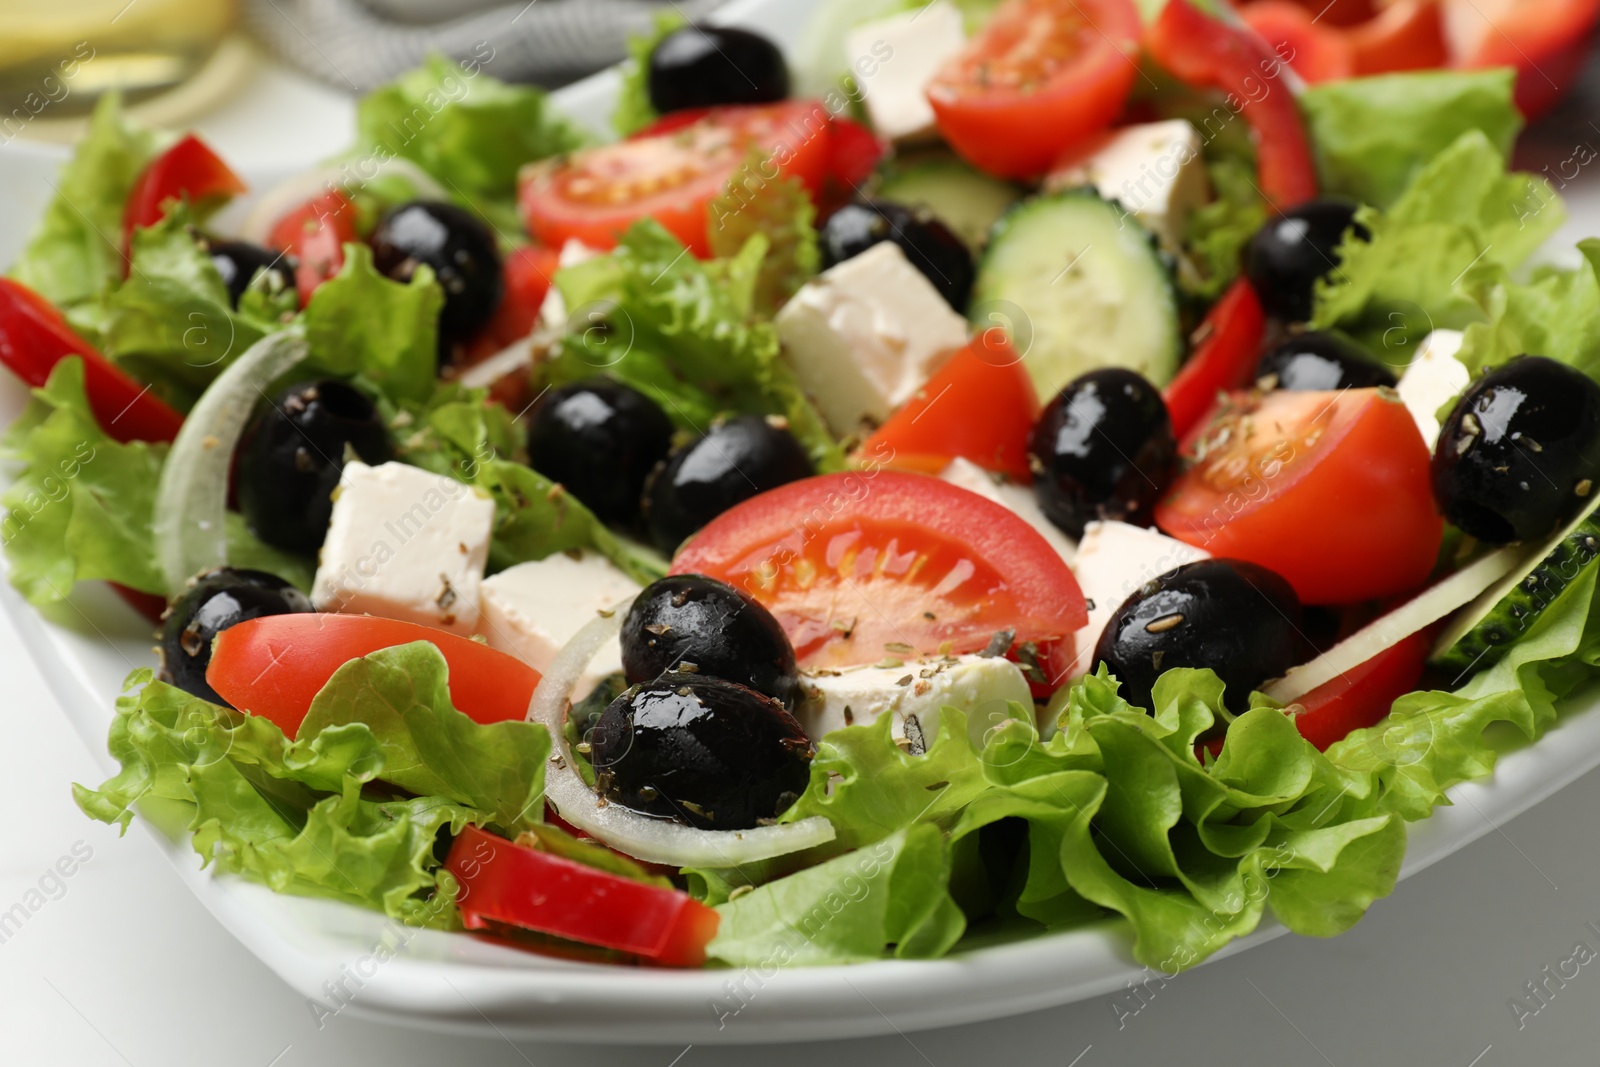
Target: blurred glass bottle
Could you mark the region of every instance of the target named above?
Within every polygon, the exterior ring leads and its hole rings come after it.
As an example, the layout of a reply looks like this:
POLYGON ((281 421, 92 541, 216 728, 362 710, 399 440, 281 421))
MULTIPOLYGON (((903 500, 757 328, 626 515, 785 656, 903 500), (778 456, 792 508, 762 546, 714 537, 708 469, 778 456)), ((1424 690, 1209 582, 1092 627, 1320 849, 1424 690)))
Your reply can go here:
POLYGON ((0 0, 0 143, 9 140, 34 118, 58 118, 85 114, 104 90, 120 86, 129 100, 142 99, 182 84, 207 61, 235 21, 237 0, 0 0))

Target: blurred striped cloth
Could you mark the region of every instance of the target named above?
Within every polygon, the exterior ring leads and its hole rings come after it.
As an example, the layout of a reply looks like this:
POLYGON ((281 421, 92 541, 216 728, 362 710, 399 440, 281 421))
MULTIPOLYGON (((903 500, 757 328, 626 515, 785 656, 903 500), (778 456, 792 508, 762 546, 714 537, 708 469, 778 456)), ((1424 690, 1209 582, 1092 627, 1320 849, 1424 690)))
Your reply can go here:
POLYGON ((335 86, 364 92, 419 64, 430 53, 438 51, 457 59, 484 55, 485 44, 494 50, 489 72, 504 80, 558 86, 623 59, 629 35, 649 31, 658 13, 674 10, 694 20, 717 6, 722 0, 514 0, 508 4, 489 0, 436 0, 432 4, 409 0, 245 0, 245 21, 253 34, 280 58, 335 86), (439 21, 422 21, 430 7, 439 21))

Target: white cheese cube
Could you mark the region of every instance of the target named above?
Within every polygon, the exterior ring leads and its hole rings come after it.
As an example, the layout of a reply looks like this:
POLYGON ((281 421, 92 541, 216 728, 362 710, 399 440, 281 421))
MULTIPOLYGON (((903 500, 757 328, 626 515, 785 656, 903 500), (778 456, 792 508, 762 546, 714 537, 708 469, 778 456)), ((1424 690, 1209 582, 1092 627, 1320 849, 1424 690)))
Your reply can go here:
MULTIPOLYGON (((569 311, 558 287, 553 284, 553 280, 540 307, 538 324, 541 329, 558 333, 565 330, 569 311)), ((574 238, 565 241, 558 255, 558 270, 596 258, 601 252, 574 238)))
POLYGON ((788 361, 832 430, 841 436, 859 432, 864 421, 879 423, 914 394, 967 338, 967 325, 919 270, 910 264, 899 247, 886 240, 838 264, 803 286, 776 315, 775 322, 788 361))
POLYGON ((1437 413, 1441 407, 1464 391, 1470 382, 1470 371, 1455 357, 1462 346, 1464 335, 1459 330, 1435 329, 1423 339, 1413 360, 1403 373, 1396 387, 1401 399, 1413 417, 1423 438, 1431 450, 1435 447, 1441 428, 1437 413))
POLYGON ((940 0, 913 11, 865 23, 850 31, 845 38, 846 58, 858 81, 872 126, 879 137, 900 142, 927 137, 935 131, 935 115, 925 95, 926 86, 946 61, 961 50, 966 42, 962 13, 952 4, 940 0))
POLYGON ((480 589, 492 532, 494 503, 459 481, 395 461, 375 467, 352 461, 345 466, 335 495, 332 516, 313 585, 312 600, 318 610, 368 614, 420 623, 470 635, 478 621, 480 589))
POLYGON ((931 747, 938 734, 940 709, 948 704, 965 711, 972 735, 977 739, 1004 719, 1012 717, 1009 701, 1022 705, 1023 713, 1031 718, 1033 706, 1029 685, 1018 666, 1005 658, 967 655, 936 660, 907 662, 903 667, 860 667, 803 674, 801 681, 803 697, 795 716, 813 740, 844 726, 871 722, 886 714, 893 715, 892 737, 931 747))
POLYGON ((1201 152, 1201 136, 1187 120, 1177 119, 1116 128, 1055 167, 1045 182, 1048 189, 1090 185, 1104 197, 1118 202, 1156 235, 1168 251, 1179 252, 1188 214, 1210 199, 1210 189, 1201 152))
POLYGON ((1067 563, 1072 564, 1077 548, 1076 544, 1045 516, 1031 487, 1008 482, 997 482, 994 476, 966 458, 955 458, 938 474, 942 480, 974 492, 1006 507, 1036 529, 1067 563))
POLYGON ((1070 677, 1077 678, 1094 669, 1094 650, 1108 622, 1124 601, 1145 583, 1184 564, 1211 557, 1206 551, 1149 529, 1114 521, 1095 521, 1087 524, 1073 563, 1074 573, 1088 603, 1089 623, 1076 633, 1076 655, 1070 677))
MULTIPOLYGON (((639 584, 597 552, 585 552, 576 556, 558 553, 542 560, 520 563, 483 580, 479 631, 491 646, 519 658, 541 672, 547 672, 556 656, 581 627, 602 611, 609 611, 641 590, 639 584)), ((582 699, 602 677, 622 670, 620 642, 614 637, 599 650, 574 691, 574 699, 582 699)))

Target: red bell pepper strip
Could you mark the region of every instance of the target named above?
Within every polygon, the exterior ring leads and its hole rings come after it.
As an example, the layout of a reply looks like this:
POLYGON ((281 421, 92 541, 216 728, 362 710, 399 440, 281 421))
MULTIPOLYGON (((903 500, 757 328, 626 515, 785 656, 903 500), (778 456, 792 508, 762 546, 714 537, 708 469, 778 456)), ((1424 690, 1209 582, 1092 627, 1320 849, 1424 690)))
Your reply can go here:
POLYGON ((82 358, 85 369, 85 386, 89 405, 102 429, 117 441, 173 441, 184 417, 106 359, 68 325, 61 313, 42 297, 14 280, 0 278, 0 362, 31 387, 43 387, 59 360, 71 354, 82 358))
POLYGON ((457 900, 467 930, 486 930, 492 922, 526 929, 576 942, 632 954, 645 961, 662 966, 695 967, 705 963, 705 948, 717 931, 719 915, 682 892, 645 884, 504 839, 469 825, 455 840, 444 864, 460 882, 457 900))
POLYGON ((1216 404, 1219 394, 1242 388, 1251 381, 1259 361, 1261 345, 1265 334, 1265 316, 1260 303, 1248 281, 1240 277, 1224 294, 1211 309, 1196 332, 1192 353, 1163 392, 1176 437, 1181 441, 1197 426, 1216 404))
POLYGON ((197 204, 225 199, 244 193, 248 188, 239 176, 199 138, 190 133, 147 166, 133 186, 124 211, 124 247, 128 248, 134 229, 153 226, 164 218, 169 202, 184 200, 197 204))
POLYGON ((1434 639, 1433 628, 1415 633, 1340 677, 1325 683, 1296 701, 1303 709, 1293 719, 1301 734, 1320 750, 1324 750, 1353 731, 1373 726, 1387 715, 1394 701, 1416 688, 1434 639))
POLYGON ((303 307, 317 287, 338 274, 344 263, 343 245, 358 241, 356 205, 340 191, 329 191, 285 215, 274 224, 269 237, 269 245, 294 257, 296 284, 303 307))
POLYGON ((1147 30, 1146 46, 1156 63, 1189 85, 1215 89, 1227 94, 1227 107, 1248 123, 1256 147, 1259 188, 1268 201, 1278 208, 1288 208, 1316 196, 1318 188, 1313 156, 1294 96, 1281 76, 1287 64, 1254 34, 1203 14, 1187 0, 1171 0, 1147 30))

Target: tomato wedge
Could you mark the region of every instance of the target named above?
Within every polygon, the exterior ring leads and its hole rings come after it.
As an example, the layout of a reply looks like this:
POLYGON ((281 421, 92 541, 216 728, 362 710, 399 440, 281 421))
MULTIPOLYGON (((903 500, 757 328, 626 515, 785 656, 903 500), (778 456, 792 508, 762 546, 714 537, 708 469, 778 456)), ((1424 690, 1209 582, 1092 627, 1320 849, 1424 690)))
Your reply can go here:
POLYGON ((555 272, 559 269, 559 250, 536 245, 516 249, 506 254, 503 263, 504 294, 492 318, 479 335, 468 343, 465 364, 469 365, 501 350, 532 332, 555 272))
POLYGON ((1073 633, 1087 622, 1085 602, 1074 576, 1060 556, 1038 532, 1008 509, 971 492, 929 476, 872 468, 863 471, 816 476, 761 494, 724 513, 690 539, 673 562, 672 573, 701 573, 744 589, 775 614, 806 666, 831 667, 877 662, 887 655, 937 655, 943 645, 957 654, 983 650, 998 630, 1013 629, 1019 642, 1035 642, 1049 678, 1071 663, 1073 633))
POLYGON ((1170 0, 1149 28, 1145 41, 1153 60, 1185 83, 1226 92, 1251 129, 1257 154, 1258 184, 1266 198, 1280 208, 1293 206, 1317 195, 1316 173, 1309 143, 1294 97, 1280 77, 1283 61, 1253 33, 1235 28, 1200 12, 1189 0, 1170 0))
POLYGON ((1067 149, 1110 125, 1121 111, 1136 78, 1141 19, 1132 0, 1004 0, 979 34, 935 75, 925 91, 941 133, 958 153, 980 169, 1003 177, 1022 178, 1040 175, 1067 149))
POLYGON ((197 205, 208 206, 248 191, 245 183, 197 136, 188 134, 148 165, 135 182, 124 210, 124 244, 126 248, 134 230, 155 225, 164 217, 168 203, 184 200, 197 205))
POLYGON ((1265 314, 1250 283, 1241 277, 1222 295, 1193 334, 1191 355, 1162 392, 1176 436, 1181 440, 1215 407, 1221 394, 1248 386, 1258 364, 1265 331, 1265 314))
POLYGON ((358 240, 356 205, 341 192, 331 191, 313 199, 282 217, 271 229, 269 245, 294 257, 296 284, 303 307, 316 288, 339 272, 344 262, 344 245, 358 240))
POLYGON ((1392 390, 1351 389, 1338 392, 1239 393, 1182 449, 1190 464, 1155 509, 1155 522, 1165 533, 1221 557, 1246 560, 1270 568, 1290 582, 1303 603, 1342 604, 1406 593, 1423 585, 1434 565, 1444 526, 1430 492, 1430 450, 1392 390))
POLYGON ((475 641, 419 624, 368 616, 325 613, 302 613, 261 617, 228 628, 217 635, 206 677, 213 689, 234 707, 269 719, 293 739, 314 698, 335 671, 349 661, 383 649, 418 641, 430 641, 443 653, 449 668, 449 687, 453 704, 475 721, 483 724, 524 718, 540 673, 520 660, 475 641))
POLYGON ((1023 483, 1032 482, 1027 459, 1028 439, 1041 407, 1029 374, 1002 331, 985 331, 948 360, 917 394, 892 416, 861 446, 862 457, 882 457, 885 464, 935 475, 958 457, 1023 483))
POLYGON ((1413 634, 1342 676, 1320 686, 1295 702, 1302 709, 1294 714, 1294 721, 1301 734, 1321 751, 1355 731, 1374 725, 1386 716, 1395 700, 1414 689, 1421 677, 1435 635, 1431 628, 1413 634))
POLYGON ((799 179, 816 198, 830 168, 832 117, 817 101, 791 101, 783 103, 710 109, 687 121, 662 124, 662 132, 637 136, 618 143, 587 148, 558 159, 532 164, 522 171, 518 201, 530 235, 556 249, 572 238, 599 250, 614 247, 621 234, 640 218, 654 218, 698 256, 708 255, 708 203, 719 194, 756 149, 770 166, 758 169, 757 177, 769 179, 781 174, 799 179))
POLYGON ((117 441, 173 441, 182 425, 184 417, 105 358, 71 328, 58 310, 40 295, 10 279, 0 278, 0 362, 30 387, 43 387, 58 362, 66 356, 79 356, 85 364, 85 388, 89 405, 102 429, 117 441))
POLYGON ((716 934, 720 916, 681 891, 646 884, 513 842, 470 825, 455 839, 444 863, 459 882, 457 903, 467 930, 485 930, 498 923, 630 954, 660 966, 697 967, 705 963, 707 945, 716 934))
POLYGON ((1308 10, 1291 0, 1259 0, 1243 8, 1240 13, 1242 20, 1306 81, 1311 84, 1350 77, 1355 71, 1354 51, 1347 37, 1334 26, 1320 24, 1308 10))

